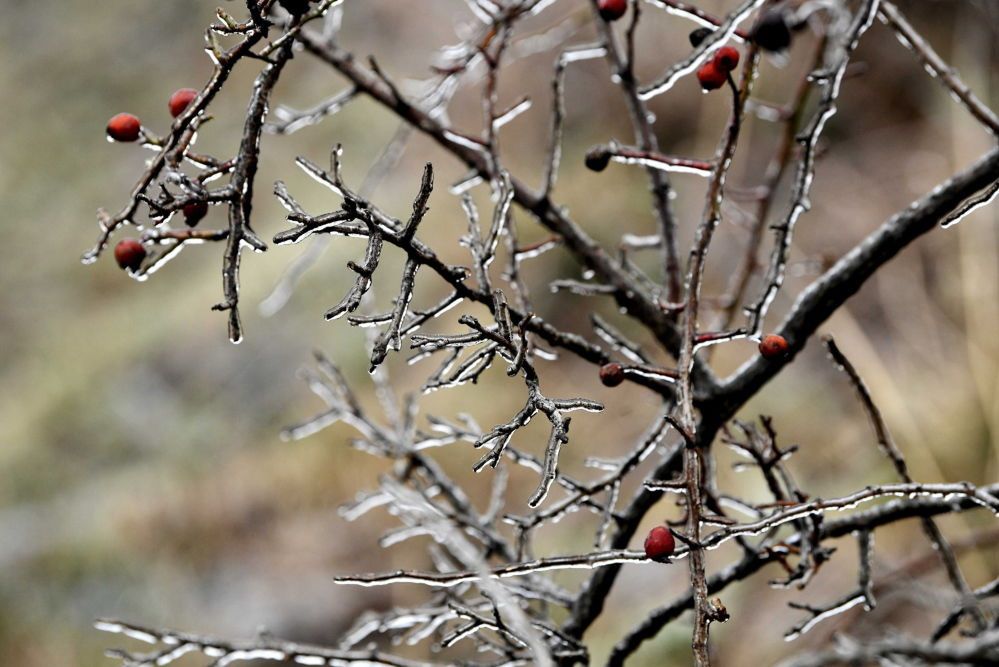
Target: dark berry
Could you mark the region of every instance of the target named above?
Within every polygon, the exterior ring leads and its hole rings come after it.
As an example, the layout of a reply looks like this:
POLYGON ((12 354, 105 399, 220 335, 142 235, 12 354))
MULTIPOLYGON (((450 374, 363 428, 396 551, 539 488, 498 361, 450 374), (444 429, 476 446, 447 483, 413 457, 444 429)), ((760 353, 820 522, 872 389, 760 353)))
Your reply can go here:
POLYGON ((279 4, 292 15, 300 15, 307 12, 310 4, 310 0, 279 0, 279 4))
POLYGON ((601 383, 608 387, 615 387, 621 384, 625 378, 624 368, 618 363, 612 362, 601 366, 599 373, 601 383))
POLYGON ((589 150, 586 154, 584 161, 587 168, 599 172, 604 170, 608 166, 610 159, 610 154, 605 148, 598 146, 589 150))
POLYGON ((712 28, 702 27, 691 32, 688 36, 688 38, 692 46, 696 48, 714 31, 712 28))
POLYGON ((769 10, 762 14, 750 33, 750 39, 762 49, 772 52, 778 52, 786 50, 791 44, 791 32, 783 12, 779 10, 769 10))
POLYGON ((182 207, 182 212, 184 216, 186 224, 190 227, 194 227, 208 214, 208 204, 203 201, 199 201, 186 204, 182 207))

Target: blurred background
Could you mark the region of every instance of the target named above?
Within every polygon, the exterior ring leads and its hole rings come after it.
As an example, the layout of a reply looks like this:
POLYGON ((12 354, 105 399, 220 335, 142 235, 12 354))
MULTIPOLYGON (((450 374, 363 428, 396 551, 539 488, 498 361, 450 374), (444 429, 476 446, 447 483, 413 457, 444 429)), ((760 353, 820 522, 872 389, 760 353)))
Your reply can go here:
MULTIPOLYGON (((202 39, 217 3, 194 0, 64 0, 57 4, 4 0, 0 36, 1 133, 0 138, 0 280, 0 665, 111 665, 102 650, 121 643, 92 629, 99 616, 225 636, 250 637, 260 626, 286 638, 332 643, 361 611, 421 599, 417 588, 347 590, 332 585, 333 574, 429 566, 424 541, 380 549, 376 540, 395 520, 381 513, 347 524, 335 509, 372 484, 386 464, 348 447, 349 429, 337 426, 299 442, 283 442, 278 432, 323 408, 295 374, 319 348, 340 364, 366 403, 374 406, 363 332, 321 318, 353 282, 345 264, 364 250, 354 241, 334 240, 277 313, 267 318, 258 308, 303 248, 284 246, 245 256, 242 274, 245 343, 227 343, 224 317, 208 309, 221 298, 220 245, 193 246, 142 285, 127 278, 107 255, 90 267, 78 260, 96 239, 95 209, 119 210, 149 154, 139 147, 106 143, 103 125, 115 112, 133 112, 156 132, 168 128, 167 96, 178 87, 201 87, 211 72, 202 39)), ((869 383, 919 481, 999 480, 999 211, 994 206, 919 241, 880 273, 826 326, 869 383)), ((772 325, 815 274, 893 213, 993 147, 994 142, 882 25, 876 23, 864 39, 823 144, 810 211, 799 224, 790 278, 768 321, 772 325)), ((843 614, 788 645, 780 636, 798 617, 787 601, 829 601, 852 584, 856 550, 848 542, 805 592, 769 589, 775 570, 725 591, 732 622, 711 630, 720 665, 770 664, 784 654, 824 643, 835 629, 870 637, 891 628, 923 630, 951 604, 917 525, 902 524, 877 535, 875 576, 927 564, 912 585, 884 585, 875 612, 843 614)), ((740 414, 746 420, 773 414, 782 445, 802 445, 791 466, 801 486, 821 496, 893 479, 848 385, 815 342, 740 414)), ((569 67, 564 159, 555 196, 588 232, 613 248, 622 231, 653 232, 643 171, 616 164, 600 175, 582 168, 586 148, 615 138, 631 144, 628 118, 603 60, 569 67)), ((324 164, 331 144, 344 143, 346 176, 356 187, 399 125, 389 114, 363 100, 323 123, 287 137, 265 136, 254 219, 262 238, 286 228, 269 186, 280 177, 311 213, 334 210, 340 203, 292 167, 296 154, 324 164)), ((435 48, 458 41, 456 25, 470 17, 459 0, 348 0, 341 43, 361 57, 374 53, 391 76, 427 78, 435 48)), ((605 389, 592 367, 568 358, 541 367, 549 396, 584 395, 607 403, 605 414, 575 417, 573 439, 562 455, 567 470, 584 477, 583 458, 625 453, 657 413, 655 398, 637 386, 605 389)), ((991 1, 900 1, 902 10, 990 107, 999 108, 999 8, 991 1)), ((399 216, 408 210, 424 161, 435 161, 439 185, 421 234, 450 261, 463 262, 456 240, 466 229, 458 201, 443 188, 463 171, 422 137, 411 138, 398 165, 377 187, 372 199, 399 216)), ((508 168, 529 182, 539 184, 549 121, 552 51, 541 51, 510 66, 500 78, 500 107, 531 94, 535 108, 503 128, 501 142, 508 168)), ((729 112, 724 95, 701 95, 692 76, 652 103, 664 152, 710 158, 729 112)), ((588 640, 595 665, 644 612, 686 590, 686 566, 626 569, 588 640)), ((580 276, 573 260, 559 250, 526 267, 537 310, 559 326, 592 336, 586 314, 594 308, 640 339, 606 301, 549 292, 549 279, 580 276)), ((433 395, 425 406, 443 417, 467 410, 484 428, 505 420, 524 403, 523 385, 493 368, 480 385, 433 395)), ((972 513, 942 523, 961 550, 962 564, 973 587, 999 576, 995 519, 972 513)), ((647 5, 638 46, 639 74, 647 80, 687 52, 690 23, 647 5)), ((254 71, 244 65, 224 90, 198 148, 225 158, 234 153, 254 71)), ((344 81, 301 53, 277 89, 276 102, 303 109, 342 89, 344 81)), ((752 121, 742 137, 730 185, 756 186, 779 132, 771 123, 752 121)), ((811 59, 813 36, 797 41, 785 66, 764 62, 756 90, 759 99, 785 103, 811 59)), ((687 665, 690 620, 684 619, 645 645, 634 665, 687 665)), ((539 536, 539 555, 583 552, 591 547, 593 520, 575 515, 539 536)), ((708 290, 720 294, 746 233, 738 221, 727 219, 709 261, 708 290)), ((537 32, 573 15, 572 44, 594 38, 586 2, 561 0, 523 27, 537 32)), ((685 248, 702 208, 704 181, 682 174, 674 177, 685 248)), ((480 500, 488 494, 488 480, 472 476, 470 447, 456 444, 440 457, 480 500)), ((479 89, 460 90, 451 107, 453 122, 472 134, 480 130, 479 89)), ((431 373, 430 365, 405 366, 400 354, 387 365, 399 392, 412 391, 431 373)), ((765 493, 752 473, 733 473, 721 451, 723 487, 761 500, 765 493)), ((726 373, 754 354, 753 344, 739 341, 715 352, 713 362, 726 373)), ((536 479, 513 475, 507 511, 522 514, 536 479)), ((382 308, 396 291, 398 257, 390 255, 375 299, 382 308)), ((544 447, 543 424, 516 439, 536 454, 544 447)), ((423 274, 416 299, 428 305, 442 287, 423 274)), ((546 236, 519 211, 514 217, 525 241, 546 236)), ((649 525, 679 514, 666 500, 649 515, 649 525)), ((696 4, 718 14, 736 3, 713 0, 696 4)), ((202 226, 223 227, 222 212, 214 209, 202 226)), ((719 568, 733 553, 717 552, 708 564, 719 568)), ((452 319, 435 330, 455 331, 452 319)))

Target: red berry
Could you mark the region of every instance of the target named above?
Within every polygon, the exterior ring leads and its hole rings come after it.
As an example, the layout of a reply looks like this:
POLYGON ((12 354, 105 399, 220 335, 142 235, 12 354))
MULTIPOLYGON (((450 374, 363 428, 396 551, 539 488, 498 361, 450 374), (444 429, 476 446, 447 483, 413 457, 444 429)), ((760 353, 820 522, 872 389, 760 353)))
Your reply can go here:
POLYGON ((123 239, 116 244, 114 251, 115 260, 122 269, 127 269, 134 272, 138 270, 145 258, 147 254, 146 250, 138 240, 132 239, 123 239))
POLYGON ((725 72, 730 72, 735 69, 739 62, 740 58, 740 53, 736 48, 729 46, 723 46, 714 54, 713 62, 717 68, 725 72))
POLYGON ((620 364, 612 362, 602 366, 599 371, 599 376, 602 383, 608 387, 615 387, 619 385, 624 381, 625 377, 624 369, 620 364))
POLYGON ((185 204, 181 209, 185 219, 185 223, 190 227, 194 227, 208 214, 208 204, 203 201, 198 201, 185 204))
POLYGON ((190 88, 183 88, 174 92, 170 97, 168 101, 168 106, 171 116, 176 117, 180 116, 199 95, 198 91, 190 88))
POLYGON ((599 0, 598 5, 599 15, 606 21, 614 21, 620 19, 626 12, 628 3, 627 0, 599 0))
POLYGON ((725 83, 727 79, 727 73, 716 66, 714 62, 708 62, 700 67, 697 71, 697 77, 703 89, 707 91, 714 90, 722 87, 725 83))
POLYGON ((787 340, 779 335, 771 334, 763 337, 759 345, 760 354, 767 359, 778 359, 783 357, 787 354, 789 347, 787 340))
POLYGON ((125 113, 120 113, 111 118, 108 123, 106 131, 108 136, 112 139, 119 142, 133 142, 139 139, 141 131, 141 124, 139 120, 136 116, 125 113))
POLYGON ((670 530, 664 526, 655 526, 649 533, 644 542, 644 548, 646 556, 653 560, 661 561, 665 560, 674 553, 676 545, 674 536, 670 530))

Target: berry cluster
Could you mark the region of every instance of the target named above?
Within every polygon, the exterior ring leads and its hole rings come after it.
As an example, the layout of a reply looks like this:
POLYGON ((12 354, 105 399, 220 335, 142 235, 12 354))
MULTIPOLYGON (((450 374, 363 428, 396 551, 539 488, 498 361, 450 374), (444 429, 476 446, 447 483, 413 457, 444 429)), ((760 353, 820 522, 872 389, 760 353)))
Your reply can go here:
POLYGON ((738 64, 740 59, 740 52, 732 46, 723 46, 716 51, 712 59, 697 70, 697 77, 702 87, 706 91, 714 90, 720 88, 729 80, 730 74, 738 64))
MULTIPOLYGON (((801 25, 793 25, 789 22, 785 12, 779 9, 772 9, 762 13, 748 36, 749 41, 765 51, 773 53, 781 53, 789 49, 792 39, 792 30, 800 29, 801 25)), ((697 77, 704 91, 714 90, 722 87, 729 78, 729 74, 738 65, 740 54, 736 49, 730 46, 722 46, 710 61, 697 70, 697 77)), ((689 41, 696 49, 715 30, 706 26, 689 33, 689 41)))
MULTIPOLYGON (((116 142, 136 142, 142 137, 142 124, 137 116, 127 113, 119 113, 110 119, 106 128, 107 137, 116 142)), ((140 241, 135 239, 124 239, 115 244, 114 255, 117 264, 123 269, 134 273, 139 270, 148 253, 140 241)), ((175 118, 181 116, 198 97, 200 92, 191 88, 183 88, 176 91, 169 97, 167 106, 171 116, 175 118)), ((191 227, 195 226, 208 214, 208 203, 203 201, 186 203, 181 209, 186 224, 191 227)))

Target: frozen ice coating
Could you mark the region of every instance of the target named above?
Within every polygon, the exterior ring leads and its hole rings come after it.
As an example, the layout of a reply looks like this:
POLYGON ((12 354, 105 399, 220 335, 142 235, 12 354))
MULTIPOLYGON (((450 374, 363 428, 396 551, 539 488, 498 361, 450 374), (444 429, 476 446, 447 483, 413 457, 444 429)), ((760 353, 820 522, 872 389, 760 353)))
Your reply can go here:
POLYGON ((979 194, 975 195, 967 200, 954 211, 941 221, 942 228, 948 228, 959 223, 972 213, 994 202, 999 192, 999 181, 991 185, 979 194))
POLYGON ((659 160, 651 157, 632 157, 618 154, 610 156, 613 161, 629 165, 640 165, 666 172, 674 173, 691 174, 703 177, 709 177, 711 172, 702 166, 676 161, 659 160))
POLYGON ((506 112, 495 119, 494 125, 497 129, 502 127, 515 119, 523 113, 529 110, 532 105, 532 101, 526 98, 525 99, 513 106, 506 112))
POLYGON ((444 138, 464 148, 470 149, 480 153, 485 151, 486 149, 481 140, 473 139, 461 134, 448 130, 443 132, 444 138))
MULTIPOLYGON (((968 468, 964 442, 947 443, 955 465, 928 471, 923 455, 907 461, 914 434, 944 432, 915 410, 896 445, 897 405, 929 405, 952 420, 943 437, 990 431, 960 403, 982 384, 962 381, 968 355, 911 352, 943 339, 935 323, 946 295, 962 294, 953 247, 935 248, 930 262, 905 249, 995 203, 999 186, 999 150, 990 142, 976 161, 926 129, 926 86, 952 114, 954 136, 970 127, 999 136, 999 120, 946 60, 974 42, 948 39, 915 8, 912 25, 890 2, 628 1, 602 17, 597 3, 560 0, 441 0, 414 14, 393 3, 280 0, 274 3, 233 3, 208 19, 206 80, 196 81, 199 104, 170 119, 144 114, 142 142, 105 147, 101 151, 134 151, 134 184, 111 213, 100 209, 90 263, 127 236, 147 252, 131 276, 163 285, 155 299, 167 299, 184 250, 214 266, 211 299, 234 343, 243 339, 241 280, 298 244, 310 244, 281 274, 259 311, 272 315, 299 304, 320 333, 269 320, 231 388, 245 408, 269 417, 291 413, 277 455, 250 438, 238 443, 251 463, 267 452, 266 467, 201 466, 214 505, 194 522, 150 490, 133 511, 171 519, 170 530, 148 530, 159 540, 250 535, 256 552, 238 578, 241 622, 258 611, 246 601, 268 598, 267 614, 286 619, 258 569, 293 562, 280 591, 296 588, 314 566, 336 594, 311 585, 343 632, 327 647, 277 639, 263 631, 236 641, 103 619, 96 625, 126 646, 108 653, 123 664, 235 664, 255 660, 292 664, 394 667, 625 664, 642 659, 668 627, 681 633, 695 667, 729 661, 750 617, 790 602, 795 617, 737 654, 759 664, 799 652, 804 662, 828 649, 787 641, 875 606, 874 592, 904 585, 883 576, 894 539, 906 539, 939 579, 944 608, 913 611, 912 625, 931 637, 902 644, 929 663, 925 649, 992 660, 990 602, 950 540, 975 541, 974 529, 999 513, 999 486, 984 466, 968 468), (325 337, 299 378, 309 395, 280 412, 271 404, 271 354, 284 359, 298 334, 325 337), (929 280, 903 282, 889 305, 871 283, 888 271, 913 271, 919 260, 929 280), (842 350, 858 349, 865 367, 887 347, 879 374, 898 381, 867 386, 842 350), (263 525, 309 503, 338 508, 288 527, 263 525), (213 207, 196 230, 176 214, 194 201, 213 207), (955 380, 907 403, 907 392, 929 377, 955 380), (748 604, 731 590, 770 580, 748 604), (639 551, 652 525, 668 547, 639 551), (766 333, 782 342, 771 355, 758 346, 766 333), (922 305, 918 328, 904 318, 912 302, 922 305), (838 334, 824 342, 832 367, 814 341, 817 332, 838 334), (782 29, 778 45, 763 38, 767 24, 782 29), (948 477, 946 470, 969 470, 971 483, 948 477), (272 551, 288 535, 293 555, 272 551), (703 99, 696 84, 719 91, 703 99)), ((154 430, 161 401, 147 400, 131 411, 143 429, 154 430)), ((976 374, 991 369, 988 346, 949 345, 975 351, 976 374)), ((175 356, 196 367, 207 353, 188 342, 175 356)), ((897 656, 880 642, 860 643, 876 662, 897 656)), ((147 365, 174 363, 161 341, 147 365)), ((980 32, 964 2, 954 21, 980 32)), ((236 413, 220 432, 246 436, 236 413)), ((943 321, 948 336, 978 323, 943 321)), ((269 626, 293 632, 298 615, 269 626)))
MULTIPOLYGON (((418 584, 437 588, 450 589, 467 583, 521 577, 548 571, 570 569, 581 569, 588 570, 626 563, 642 564, 647 560, 644 552, 617 550, 599 553, 591 556, 564 556, 527 562, 516 566, 494 571, 485 576, 472 572, 440 573, 404 573, 366 576, 360 577, 337 577, 336 582, 342 585, 366 587, 376 587, 400 583, 418 584)), ((676 559, 684 555, 678 550, 676 559)))
POLYGON ((842 603, 815 615, 808 621, 795 630, 786 634, 785 641, 793 641, 822 621, 840 614, 860 604, 863 604, 865 599, 862 595, 858 594, 842 602, 842 603))
POLYGON ((570 49, 563 52, 560 56, 560 60, 565 64, 603 57, 606 55, 606 48, 602 46, 597 46, 593 47, 585 47, 574 49, 570 49))
POLYGON ((278 120, 265 123, 264 130, 272 134, 291 134, 321 122, 328 116, 334 115, 344 108, 347 103, 354 99, 357 93, 356 89, 347 89, 310 109, 300 111, 284 106, 278 106, 273 111, 273 115, 278 120))
POLYGON ((325 658, 320 656, 314 656, 297 655, 293 659, 296 664, 307 665, 324 665, 329 664, 325 658))

